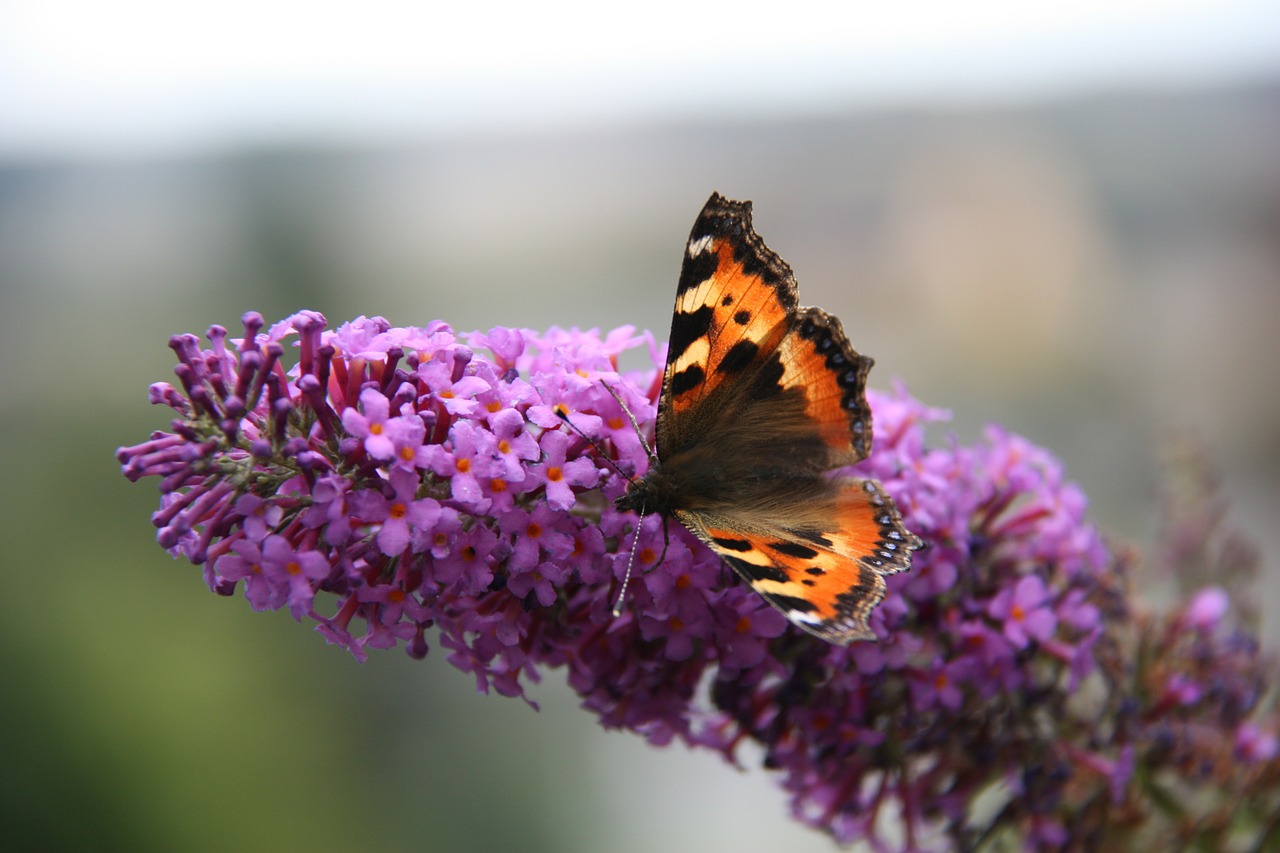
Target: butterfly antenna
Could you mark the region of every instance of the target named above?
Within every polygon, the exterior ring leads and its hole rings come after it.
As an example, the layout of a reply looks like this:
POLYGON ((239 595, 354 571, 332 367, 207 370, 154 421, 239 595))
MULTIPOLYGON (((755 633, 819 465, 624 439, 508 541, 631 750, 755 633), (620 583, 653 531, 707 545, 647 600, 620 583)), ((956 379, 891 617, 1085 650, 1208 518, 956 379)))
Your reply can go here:
POLYGON ((597 451, 600 457, 622 477, 629 481, 633 479, 617 465, 610 455, 606 453, 598 442, 586 434, 570 420, 568 409, 562 404, 558 404, 552 409, 560 419, 597 451))
MULTIPOLYGON (((624 602, 636 555, 646 509, 643 503, 639 509, 637 523, 634 529, 633 541, 622 583, 612 611, 613 616, 617 618, 621 616, 624 602)), ((656 463, 656 451, 649 443, 643 431, 633 413, 613 387, 601 379, 601 384, 614 399, 625 414, 632 426, 642 447, 652 463, 656 463)), ((668 532, 664 521, 664 546, 662 554, 666 553, 668 532)), ((662 562, 659 558, 658 565, 662 562)))
POLYGON ((632 546, 630 550, 628 561, 619 593, 612 610, 613 617, 617 619, 621 616, 626 593, 635 558, 646 508, 642 504, 639 511, 637 524, 634 529, 632 546))

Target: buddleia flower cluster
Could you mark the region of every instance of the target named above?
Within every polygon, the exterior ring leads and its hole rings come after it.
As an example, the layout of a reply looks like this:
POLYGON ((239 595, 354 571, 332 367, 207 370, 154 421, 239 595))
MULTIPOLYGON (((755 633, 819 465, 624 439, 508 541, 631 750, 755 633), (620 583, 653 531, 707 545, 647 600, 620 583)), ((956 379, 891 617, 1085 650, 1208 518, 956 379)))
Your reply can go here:
MULTIPOLYGON (((879 850, 1277 849, 1280 844, 1280 721, 1271 691, 1280 669, 1261 648, 1228 593, 1212 576, 1166 613, 1149 612, 1135 599, 1133 553, 1109 544, 1088 517, 1086 497, 1048 451, 994 426, 976 443, 926 444, 926 427, 947 417, 905 393, 867 393, 875 424, 873 453, 851 473, 880 480, 902 510, 905 526, 927 543, 870 618, 878 640, 835 647, 795 629, 677 523, 616 511, 614 501, 649 463, 631 416, 651 435, 664 355, 652 337, 627 327, 610 332, 498 328, 462 336, 440 321, 415 329, 363 317, 329 330, 323 316, 306 310, 268 328, 259 314, 246 314, 239 339, 220 327, 171 339, 177 382, 152 385, 149 398, 174 410, 170 427, 117 454, 128 479, 159 478, 158 542, 173 555, 201 567, 208 588, 225 597, 242 593, 254 610, 283 609, 362 661, 371 649, 401 646, 418 659, 434 644, 483 691, 526 699, 526 685, 558 668, 600 723, 663 745, 676 741, 717 752, 735 764, 752 743, 789 796, 794 817, 843 841, 863 840, 879 850)), ((1186 513, 1171 532, 1165 562, 1210 548, 1212 529, 1186 513)))

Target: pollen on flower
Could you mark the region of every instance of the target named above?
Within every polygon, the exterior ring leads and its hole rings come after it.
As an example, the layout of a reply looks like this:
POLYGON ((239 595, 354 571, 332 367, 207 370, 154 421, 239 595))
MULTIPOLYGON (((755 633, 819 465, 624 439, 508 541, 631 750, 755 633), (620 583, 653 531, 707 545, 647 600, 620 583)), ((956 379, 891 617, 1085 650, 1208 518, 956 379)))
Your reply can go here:
POLYGON ((530 522, 526 528, 525 532, 528 537, 533 538, 537 538, 541 536, 543 532, 542 526, 535 522, 530 522))
POLYGON ((549 466, 546 470, 546 476, 549 482, 560 482, 563 478, 564 474, 563 469, 557 466, 549 466))
POLYGON ((462 474, 470 473, 472 464, 470 459, 463 457, 456 460, 455 465, 457 471, 462 474))

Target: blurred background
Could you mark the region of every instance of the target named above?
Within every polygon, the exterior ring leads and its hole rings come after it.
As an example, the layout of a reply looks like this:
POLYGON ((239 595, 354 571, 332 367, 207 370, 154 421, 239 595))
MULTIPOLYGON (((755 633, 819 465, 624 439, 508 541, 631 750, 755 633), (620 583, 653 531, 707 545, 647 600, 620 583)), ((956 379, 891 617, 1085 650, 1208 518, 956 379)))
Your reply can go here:
MULTIPOLYGON (((601 731, 552 672, 534 694, 543 710, 480 694, 434 650, 425 663, 383 651, 361 666, 288 618, 209 594, 196 567, 171 561, 153 542, 154 483, 127 484, 112 455, 168 421, 145 401, 148 383, 172 377, 168 335, 235 323, 250 308, 274 320, 306 306, 339 321, 377 313, 402 326, 443 318, 458 328, 639 325, 666 336, 683 241, 710 191, 755 200, 757 230, 796 270, 803 300, 838 314, 856 347, 876 358, 873 387, 901 379, 916 396, 954 412, 953 430, 968 441, 994 421, 1053 449, 1090 496, 1098 523, 1118 540, 1146 547, 1155 535, 1160 441, 1179 429, 1201 437, 1221 467, 1234 521, 1265 548, 1264 602, 1280 598, 1280 8, 1268 0, 841 4, 650 3, 619 9, 583 2, 444 4, 0 0, 0 407, 6 487, 0 492, 1 828, 6 849, 554 851, 830 850, 827 840, 794 825, 766 773, 601 731)), ((1273 609, 1263 628, 1274 646, 1280 633, 1273 609)))

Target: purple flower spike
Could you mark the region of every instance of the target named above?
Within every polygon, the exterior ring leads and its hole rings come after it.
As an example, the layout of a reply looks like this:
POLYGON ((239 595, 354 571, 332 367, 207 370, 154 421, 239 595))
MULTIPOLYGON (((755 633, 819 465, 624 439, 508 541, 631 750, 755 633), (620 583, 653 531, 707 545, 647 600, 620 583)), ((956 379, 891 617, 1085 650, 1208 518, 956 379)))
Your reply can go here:
MULTIPOLYGON (((172 427, 116 454, 127 479, 156 476, 162 495, 153 520, 161 546, 199 566, 211 590, 226 596, 241 588, 253 609, 284 609, 357 658, 400 644, 415 659, 438 647, 484 691, 523 698, 526 684, 557 667, 604 726, 632 731, 658 746, 678 741, 739 761, 748 742, 787 791, 796 820, 875 850, 1273 849, 1280 838, 1280 719, 1266 698, 1280 674, 1239 620, 1241 595, 1230 583, 1249 567, 1187 585, 1201 591, 1162 616, 1135 602, 1132 553, 1109 544, 1088 517, 1085 496, 1048 451, 994 426, 979 443, 926 444, 926 427, 947 417, 906 394, 866 392, 876 423, 872 453, 854 473, 879 479, 928 548, 917 552, 910 571, 888 577, 888 593, 869 621, 879 640, 834 647, 794 628, 678 523, 616 511, 614 501, 650 460, 626 413, 651 433, 665 352, 647 333, 500 329, 459 337, 443 322, 408 329, 365 316, 328 331, 322 315, 303 311, 271 326, 248 312, 240 340, 213 326, 205 349, 190 334, 172 338, 177 384, 153 384, 148 399, 173 409, 172 427), (619 370, 620 355, 636 349, 652 362, 639 370, 619 370), (612 612, 633 559, 620 617, 612 612)), ((1169 572, 1212 550, 1220 504, 1204 497, 1170 527, 1169 572)))

